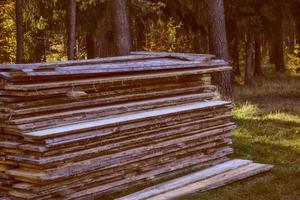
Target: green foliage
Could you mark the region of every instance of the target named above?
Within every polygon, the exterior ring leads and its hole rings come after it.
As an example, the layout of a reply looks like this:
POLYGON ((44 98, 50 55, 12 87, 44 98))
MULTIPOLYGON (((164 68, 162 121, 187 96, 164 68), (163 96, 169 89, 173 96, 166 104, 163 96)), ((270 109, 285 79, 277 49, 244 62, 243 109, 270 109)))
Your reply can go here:
POLYGON ((13 63, 15 60, 16 38, 15 40, 15 20, 14 22, 15 15, 15 11, 14 7, 15 7, 14 1, 0 1, 0 63, 13 63))
POLYGON ((155 24, 153 23, 148 33, 146 33, 146 43, 145 50, 150 51, 166 51, 173 52, 171 51, 185 52, 189 51, 190 47, 187 45, 189 44, 187 38, 182 35, 179 34, 180 28, 182 28, 182 24, 180 22, 176 22, 173 18, 171 18, 166 22, 161 21, 163 20, 157 20, 159 21, 155 24))
POLYGON ((300 71, 300 46, 298 43, 295 47, 294 52, 293 52, 289 54, 288 55, 288 62, 289 70, 293 73, 298 72, 296 71, 300 71))

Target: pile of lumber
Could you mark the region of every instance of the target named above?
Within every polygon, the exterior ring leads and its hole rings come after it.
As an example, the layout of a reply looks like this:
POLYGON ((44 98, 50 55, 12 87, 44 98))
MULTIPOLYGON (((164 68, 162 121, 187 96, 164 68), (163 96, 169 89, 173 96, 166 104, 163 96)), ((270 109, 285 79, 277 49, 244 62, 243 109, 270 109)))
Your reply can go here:
POLYGON ((129 56, 57 63, 13 65, 0 65, 0 107, 1 111, 0 158, 0 195, 13 199, 93 199, 141 184, 158 181, 225 162, 233 151, 231 147, 231 131, 235 126, 231 119, 232 103, 217 100, 216 87, 211 84, 211 73, 232 70, 225 61, 215 59, 210 55, 155 53, 136 52, 129 56))

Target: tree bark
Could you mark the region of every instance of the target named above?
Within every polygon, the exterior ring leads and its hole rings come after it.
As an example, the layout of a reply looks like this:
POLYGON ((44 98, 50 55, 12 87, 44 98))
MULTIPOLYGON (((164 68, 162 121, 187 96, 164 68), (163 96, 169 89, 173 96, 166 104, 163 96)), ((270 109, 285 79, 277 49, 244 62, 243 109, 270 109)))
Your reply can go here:
POLYGON ((252 83, 252 71, 253 61, 253 44, 254 38, 252 33, 248 33, 247 35, 246 48, 246 53, 245 74, 245 84, 249 84, 252 83))
POLYGON ((16 45, 16 63, 23 63, 24 51, 24 36, 23 19, 23 7, 24 1, 22 0, 16 0, 16 38, 17 36, 16 40, 17 44, 16 45))
POLYGON ((236 76, 241 76, 239 60, 239 40, 238 19, 236 8, 233 5, 235 4, 230 0, 225 0, 225 8, 226 24, 226 29, 228 41, 229 60, 231 61, 233 69, 233 75, 236 76))
POLYGON ((116 49, 116 54, 121 56, 122 55, 126 55, 130 54, 131 50, 131 37, 130 33, 129 22, 127 6, 127 0, 111 0, 112 5, 111 10, 112 8, 112 19, 113 29, 114 41, 116 49))
POLYGON ((283 24, 282 15, 279 10, 278 18, 276 21, 276 23, 272 24, 273 30, 271 31, 275 32, 273 34, 271 33, 273 36, 273 42, 272 40, 273 46, 273 62, 275 65, 276 71, 280 71, 281 72, 285 71, 284 51, 284 45, 283 28, 283 24))
MULTIPOLYGON (((228 61, 228 46, 226 32, 225 17, 224 4, 224 0, 207 0, 208 12, 208 19, 209 23, 210 41, 209 40, 210 47, 210 52, 214 54, 219 58, 228 61)), ((213 74, 212 80, 214 84, 216 84, 221 95, 227 97, 231 97, 233 91, 231 79, 231 72, 222 72, 213 74)))
POLYGON ((73 60, 75 59, 75 55, 76 39, 76 0, 70 0, 69 3, 69 18, 68 41, 68 48, 67 52, 68 56, 68 60, 73 60))
POLYGON ((241 76, 239 56, 240 56, 239 53, 239 42, 238 38, 235 38, 233 42, 232 51, 232 57, 233 67, 233 71, 234 75, 239 76, 241 76))
POLYGON ((90 59, 94 58, 96 57, 95 48, 96 48, 95 45, 95 41, 93 36, 89 34, 86 37, 86 48, 87 58, 90 59))
POLYGON ((34 35, 35 40, 33 45, 31 45, 31 49, 28 61, 34 63, 38 62, 42 62, 43 58, 44 48, 44 40, 45 35, 43 30, 39 30, 35 32, 34 35))
POLYGON ((255 65, 254 76, 261 76, 263 75, 262 68, 261 60, 262 56, 261 47, 262 46, 261 43, 261 37, 259 35, 255 35, 255 65))

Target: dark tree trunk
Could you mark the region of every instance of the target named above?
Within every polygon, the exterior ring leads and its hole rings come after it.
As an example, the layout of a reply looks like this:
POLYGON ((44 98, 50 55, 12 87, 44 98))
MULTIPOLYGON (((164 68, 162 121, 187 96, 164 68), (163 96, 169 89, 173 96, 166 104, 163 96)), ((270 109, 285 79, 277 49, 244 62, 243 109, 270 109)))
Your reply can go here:
POLYGON ((241 76, 240 68, 239 53, 239 42, 238 38, 236 38, 233 40, 232 53, 232 57, 233 67, 233 71, 234 75, 239 76, 241 76))
POLYGON ((269 45, 270 49, 269 54, 269 60, 270 58, 269 62, 273 64, 275 64, 276 56, 276 47, 277 49, 276 43, 276 39, 274 35, 269 36, 271 37, 271 40, 269 45))
POLYGON ((263 75, 261 61, 262 54, 261 47, 262 46, 261 41, 261 37, 259 35, 255 35, 255 66, 254 75, 257 76, 261 76, 263 75))
POLYGON ((194 53, 201 53, 205 54, 209 53, 208 48, 209 50, 208 39, 208 33, 203 31, 203 30, 199 28, 195 30, 192 30, 193 38, 193 49, 194 53))
POLYGON ((273 27, 274 34, 273 35, 273 61, 274 59, 273 63, 275 64, 276 71, 281 71, 281 72, 285 71, 284 52, 284 42, 283 33, 282 18, 279 17, 278 22, 279 23, 274 24, 273 27))
POLYGON ((297 17, 295 20, 295 38, 296 36, 295 40, 297 44, 300 44, 300 17, 297 17))
POLYGON ((238 29, 236 19, 233 19, 228 22, 229 26, 228 27, 228 38, 230 42, 229 43, 229 55, 231 62, 232 60, 233 68, 233 73, 235 76, 239 76, 241 75, 239 61, 239 46, 238 29))
MULTIPOLYGON (((210 41, 209 41, 211 53, 215 54, 219 58, 228 61, 228 48, 226 32, 225 19, 224 4, 223 0, 207 0, 208 10, 209 29, 210 35, 210 41)), ((217 86, 221 95, 228 97, 232 96, 233 89, 231 79, 231 72, 222 72, 213 74, 212 80, 217 86)))
POLYGON ((93 36, 91 35, 87 35, 86 38, 86 48, 87 58, 90 59, 95 58, 96 56, 95 47, 96 49, 95 45, 95 41, 93 36))
POLYGON ((69 3, 69 8, 68 17, 69 22, 68 33, 68 51, 67 49, 68 58, 69 60, 73 60, 75 59, 75 55, 76 39, 76 0, 70 0, 69 3))
POLYGON ((28 61, 33 63, 42 62, 43 58, 44 51, 45 47, 44 45, 45 35, 43 30, 38 30, 38 31, 34 33, 34 39, 35 37, 34 45, 32 45, 31 54, 28 61))
POLYGON ((237 19, 238 21, 238 16, 233 5, 234 3, 230 0, 226 0, 225 3, 225 7, 226 23, 226 29, 228 41, 229 60, 231 61, 233 69, 233 75, 236 76, 241 76, 239 60, 239 35, 238 24, 237 19))
POLYGON ((141 20, 140 19, 136 19, 135 26, 136 24, 136 46, 135 44, 136 50, 139 50, 137 51, 142 50, 143 50, 143 49, 145 45, 145 27, 141 20))
POLYGON ((131 50, 131 38, 130 33, 129 22, 127 6, 127 0, 111 0, 112 8, 111 6, 112 11, 112 15, 113 33, 116 50, 117 55, 126 55, 130 54, 131 50))
POLYGON ((246 47, 246 51, 245 74, 245 84, 249 84, 252 83, 252 71, 253 61, 253 45, 254 38, 252 33, 248 33, 247 36, 246 47))
POLYGON ((16 0, 16 38, 17 43, 16 52, 16 63, 23 63, 24 51, 24 40, 23 15, 23 4, 24 4, 23 0, 16 0))

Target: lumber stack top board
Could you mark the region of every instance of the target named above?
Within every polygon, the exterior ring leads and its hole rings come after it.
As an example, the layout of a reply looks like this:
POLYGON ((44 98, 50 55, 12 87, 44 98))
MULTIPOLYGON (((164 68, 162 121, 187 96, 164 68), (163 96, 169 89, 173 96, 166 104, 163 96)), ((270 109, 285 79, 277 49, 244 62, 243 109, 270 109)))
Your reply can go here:
POLYGON ((82 199, 109 199, 107 195, 115 194, 138 185, 153 183, 229 161, 228 156, 233 152, 231 132, 236 127, 232 120, 232 103, 219 100, 215 85, 211 81, 211 73, 232 70, 227 62, 215 59, 213 55, 154 52, 134 52, 128 56, 56 63, 8 65, 0 65, 0 196, 13 200, 82 199))
POLYGON ((8 80, 17 81, 21 79, 25 79, 29 77, 33 80, 39 78, 62 76, 75 77, 107 75, 110 74, 135 72, 146 71, 168 70, 189 69, 204 69, 219 68, 222 70, 230 70, 227 62, 211 58, 214 56, 208 55, 165 53, 157 53, 135 52, 130 56, 126 56, 113 58, 106 58, 81 61, 71 61, 58 63, 32 64, 22 64, 14 65, 4 64, 0 65, 0 75, 3 79, 8 80))

